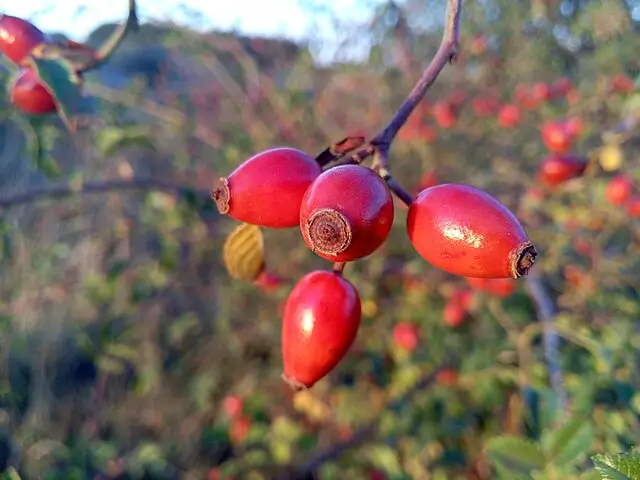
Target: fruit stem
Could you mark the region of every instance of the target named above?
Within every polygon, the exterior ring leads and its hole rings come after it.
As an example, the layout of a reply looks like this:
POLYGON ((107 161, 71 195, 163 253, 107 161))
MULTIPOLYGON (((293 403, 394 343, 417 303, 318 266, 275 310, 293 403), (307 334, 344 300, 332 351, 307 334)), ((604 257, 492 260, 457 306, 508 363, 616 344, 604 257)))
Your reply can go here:
POLYGON ((378 173, 383 179, 387 184, 392 193, 404 203, 408 207, 412 204, 413 200, 413 196, 407 191, 397 182, 395 178, 391 176, 389 170, 383 167, 377 169, 378 173))
POLYGON ((343 272, 346 265, 346 262, 335 262, 332 269, 334 273, 339 274, 337 275, 342 275, 343 272))
POLYGON ((80 74, 96 68, 108 60, 111 56, 119 47, 126 37, 128 33, 138 30, 139 24, 137 14, 137 9, 135 0, 129 0, 129 11, 127 19, 125 23, 118 26, 108 39, 102 44, 94 56, 83 65, 79 67, 76 72, 80 74))

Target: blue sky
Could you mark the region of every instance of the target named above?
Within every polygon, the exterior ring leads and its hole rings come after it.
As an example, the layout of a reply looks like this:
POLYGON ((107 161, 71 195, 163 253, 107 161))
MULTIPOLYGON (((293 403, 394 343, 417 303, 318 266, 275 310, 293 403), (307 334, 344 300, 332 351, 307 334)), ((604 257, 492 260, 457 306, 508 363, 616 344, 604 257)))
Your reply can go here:
MULTIPOLYGON (((244 32, 270 35, 283 34, 290 38, 303 38, 310 32, 328 39, 332 37, 333 31, 330 20, 331 11, 336 12, 338 8, 342 13, 347 12, 349 17, 365 20, 371 15, 371 5, 381 3, 381 0, 138 0, 141 20, 157 19, 174 21, 178 23, 188 23, 188 17, 181 6, 201 13, 203 17, 202 25, 192 24, 195 28, 205 28, 217 27, 223 29, 236 28, 244 32), (312 4, 319 6, 327 13, 322 13, 304 6, 312 4)), ((5 13, 30 19, 43 30, 61 31, 71 37, 82 39, 100 23, 117 21, 126 17, 127 0, 34 0, 10 1, 5 2, 5 13)))

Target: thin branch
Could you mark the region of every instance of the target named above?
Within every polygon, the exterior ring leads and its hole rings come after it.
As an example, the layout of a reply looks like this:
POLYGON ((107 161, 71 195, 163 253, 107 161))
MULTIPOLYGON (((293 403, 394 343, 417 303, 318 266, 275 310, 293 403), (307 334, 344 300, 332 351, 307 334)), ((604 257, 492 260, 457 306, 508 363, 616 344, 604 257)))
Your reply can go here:
POLYGON ((372 139, 371 144, 376 146, 385 153, 389 150, 391 144, 401 127, 405 124, 409 117, 446 65, 456 60, 459 48, 459 42, 460 24, 463 0, 448 0, 442 41, 434 57, 421 76, 401 106, 386 127, 372 139))
POLYGON ((561 416, 565 413, 567 402, 567 395, 564 389, 563 373, 560 364, 560 355, 559 348, 560 338, 556 330, 555 323, 556 309, 554 303, 547 292, 539 275, 535 273, 530 273, 526 278, 526 285, 528 292, 536 307, 538 318, 543 327, 543 343, 544 353, 551 384, 555 394, 557 402, 557 407, 561 416))
POLYGON ((77 69, 77 73, 83 73, 96 68, 108 60, 111 56, 119 47, 130 32, 138 30, 139 26, 136 8, 136 4, 135 0, 128 0, 128 16, 126 22, 117 27, 110 37, 100 47, 94 56, 86 63, 77 69))
MULTIPOLYGON (((443 35, 441 43, 435 55, 407 97, 386 126, 366 145, 353 155, 361 160, 370 156, 373 152, 370 147, 373 146, 383 154, 380 158, 381 162, 387 162, 387 155, 392 143, 401 127, 405 124, 412 112, 420 102, 447 64, 452 63, 456 60, 459 49, 460 22, 462 13, 462 6, 463 0, 447 0, 447 5, 443 35)), ((379 167, 388 167, 387 163, 382 163, 379 167)))
MULTIPOLYGON (((298 480, 311 478, 312 474, 325 463, 336 460, 349 450, 356 448, 368 442, 375 441, 376 437, 375 433, 379 426, 380 420, 380 414, 376 419, 355 431, 350 437, 343 441, 333 445, 329 448, 319 452, 305 462, 304 465, 297 469, 293 475, 289 474, 280 478, 280 480, 298 480)), ((423 377, 417 382, 405 394, 390 402, 385 406, 385 411, 400 411, 405 405, 409 403, 416 394, 432 386, 439 372, 446 368, 453 362, 445 361, 443 364, 423 377)))
POLYGON ((134 178, 129 180, 116 180, 88 181, 80 183, 67 183, 34 189, 0 198, 0 209, 12 207, 49 199, 60 198, 81 194, 101 193, 119 190, 157 190, 180 194, 194 194, 205 198, 209 197, 209 190, 198 189, 182 184, 175 183, 164 180, 151 178, 134 178))

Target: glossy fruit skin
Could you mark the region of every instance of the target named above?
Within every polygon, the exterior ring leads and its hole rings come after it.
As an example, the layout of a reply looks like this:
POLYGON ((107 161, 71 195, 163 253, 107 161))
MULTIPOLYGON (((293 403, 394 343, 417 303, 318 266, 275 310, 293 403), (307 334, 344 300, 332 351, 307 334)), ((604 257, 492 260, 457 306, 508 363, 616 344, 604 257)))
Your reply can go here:
POLYGON ((444 184, 426 189, 419 193, 410 207, 407 219, 407 231, 413 246, 422 257, 437 268, 453 274, 468 277, 497 278, 519 277, 526 274, 533 264, 537 253, 515 215, 503 204, 483 190, 463 184, 444 184))
POLYGON ((571 148, 574 142, 574 138, 567 129, 565 123, 561 121, 553 121, 547 122, 542 126, 541 134, 543 142, 549 151, 562 154, 568 152, 571 148))
POLYGON ((406 322, 402 322, 394 325, 392 332, 392 336, 394 343, 402 349, 408 351, 412 351, 416 349, 418 345, 420 335, 419 334, 419 330, 417 326, 411 323, 406 322))
POLYGON ((18 64, 27 57, 34 48, 39 45, 45 43, 46 39, 46 35, 31 23, 23 19, 9 15, 4 14, 0 14, 0 51, 15 64, 18 64))
POLYGON ((284 367, 283 378, 295 388, 309 388, 326 375, 340 362, 356 339, 361 320, 361 302, 357 289, 339 274, 326 271, 313 271, 305 276, 295 285, 287 299, 282 327, 282 351, 284 367))
POLYGON ((610 180, 607 186, 605 193, 607 199, 610 204, 618 206, 618 205, 622 205, 628 201, 633 193, 634 183, 630 178, 625 175, 618 175, 610 180))
POLYGON ((290 228, 298 225, 300 205, 305 192, 309 186, 321 173, 321 168, 313 158, 301 150, 285 147, 280 147, 263 151, 248 159, 235 169, 228 177, 221 179, 222 185, 211 194, 221 214, 226 214, 237 220, 251 224, 271 228, 290 228))
POLYGON ((579 177, 583 174, 586 168, 587 164, 583 159, 572 155, 550 154, 543 161, 538 170, 538 178, 540 182, 549 187, 555 187, 571 179, 579 177))
POLYGON ((40 115, 48 114, 56 112, 57 107, 51 93, 43 86, 35 72, 29 69, 20 69, 10 89, 10 97, 13 105, 23 111, 31 114, 40 115))
POLYGON ((394 218, 393 200, 390 191, 383 179, 371 169, 356 165, 345 165, 332 168, 321 174, 311 185, 305 194, 300 209, 299 223, 303 237, 309 248, 322 258, 335 262, 351 261, 368 256, 380 247, 388 237, 394 218))

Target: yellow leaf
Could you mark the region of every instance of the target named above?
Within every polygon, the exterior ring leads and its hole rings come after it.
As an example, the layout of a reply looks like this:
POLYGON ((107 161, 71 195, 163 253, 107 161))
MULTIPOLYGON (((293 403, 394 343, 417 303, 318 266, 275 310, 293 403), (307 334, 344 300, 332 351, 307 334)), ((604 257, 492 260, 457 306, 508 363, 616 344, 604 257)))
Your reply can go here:
POLYGON ((618 170, 622 165, 624 159, 623 157, 623 153, 619 145, 615 144, 609 144, 603 146, 600 151, 599 160, 600 164, 604 171, 610 172, 618 170))
POLYGON ((258 226, 243 223, 231 232, 224 243, 223 250, 223 261, 228 272, 231 277, 238 280, 252 281, 256 279, 264 267, 264 243, 262 231, 258 226))

